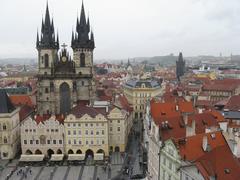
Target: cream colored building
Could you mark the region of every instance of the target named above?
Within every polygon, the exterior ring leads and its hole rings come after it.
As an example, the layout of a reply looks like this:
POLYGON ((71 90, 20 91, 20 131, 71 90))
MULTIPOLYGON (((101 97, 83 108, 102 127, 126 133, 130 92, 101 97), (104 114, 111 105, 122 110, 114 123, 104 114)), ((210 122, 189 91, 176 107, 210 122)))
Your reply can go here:
POLYGON ((144 116, 146 111, 146 107, 147 101, 154 97, 159 96, 161 96, 163 93, 164 88, 162 87, 160 83, 155 80, 141 79, 139 80, 135 79, 131 79, 133 80, 129 80, 124 86, 124 94, 128 100, 128 102, 133 106, 134 118, 136 119, 145 117, 144 116))
POLYGON ((127 144, 129 132, 129 128, 130 124, 127 123, 131 122, 131 118, 130 114, 126 111, 117 107, 113 107, 113 109, 109 112, 108 116, 109 122, 109 149, 112 153, 113 151, 118 152, 124 152, 127 144))
POLYGON ((22 122, 21 127, 21 140, 22 154, 26 155, 43 154, 48 157, 49 157, 53 154, 64 154, 64 127, 62 118, 53 116, 49 117, 39 116, 35 116, 33 120, 30 116, 24 121, 22 122))
POLYGON ((109 154, 108 127, 107 109, 90 107, 83 105, 79 105, 74 107, 70 113, 66 118, 64 122, 65 132, 65 150, 67 154, 85 154, 87 158, 89 155, 93 156, 97 153, 102 153, 106 156, 110 155, 109 154))
POLYGON ((0 106, 0 159, 13 159, 18 151, 20 150, 20 128, 19 111, 20 109, 14 107, 5 91, 1 89, 0 92, 0 101, 1 99, 0 106))

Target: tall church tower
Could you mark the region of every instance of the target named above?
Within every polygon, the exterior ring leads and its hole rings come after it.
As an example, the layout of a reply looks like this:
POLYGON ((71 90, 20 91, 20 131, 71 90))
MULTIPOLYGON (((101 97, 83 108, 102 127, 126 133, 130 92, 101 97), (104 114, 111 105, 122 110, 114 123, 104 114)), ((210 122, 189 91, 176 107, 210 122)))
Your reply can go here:
MULTIPOLYGON (((90 29, 86 28, 87 24, 86 22, 78 23, 79 29, 76 34, 72 39, 72 45, 74 53, 74 57, 72 61, 64 43, 59 53, 59 38, 55 36, 54 25, 53 21, 50 20, 49 9, 47 4, 45 18, 42 22, 41 34, 37 36, 36 47, 38 51, 38 65, 39 69, 37 77, 38 78, 37 107, 38 114, 68 114, 73 107, 81 100, 92 102, 95 97, 95 87, 93 69, 93 59, 94 39, 92 34, 90 39, 88 38, 90 29), (85 36, 82 35, 83 32, 85 36)), ((84 6, 82 5, 81 19, 85 19, 84 6)), ((89 20, 88 22, 88 28, 89 26, 89 20)))
POLYGON ((184 75, 185 71, 185 61, 183 60, 183 56, 181 52, 179 54, 178 60, 176 62, 176 75, 178 80, 180 80, 180 77, 184 75))

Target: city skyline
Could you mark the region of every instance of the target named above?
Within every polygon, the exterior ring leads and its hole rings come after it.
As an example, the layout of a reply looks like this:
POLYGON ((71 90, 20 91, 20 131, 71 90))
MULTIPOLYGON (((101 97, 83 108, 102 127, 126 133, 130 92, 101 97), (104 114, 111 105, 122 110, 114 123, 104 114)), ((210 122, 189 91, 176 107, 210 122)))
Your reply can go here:
MULTIPOLYGON (((167 1, 158 1, 154 0, 148 1, 143 0, 139 1, 134 0, 130 1, 121 1, 113 2, 109 0, 105 0, 100 2, 95 0, 84 1, 87 10, 86 14, 89 14, 95 35, 96 43, 95 59, 125 59, 129 57, 141 57, 163 55, 172 53, 176 54, 181 50, 185 56, 190 56, 203 54, 208 55, 219 55, 219 53, 228 56, 232 53, 239 54, 240 50, 238 46, 239 39, 238 34, 239 29, 237 13, 240 8, 240 3, 235 0, 231 0, 231 2, 218 1, 194 0, 189 1, 185 0, 179 2, 175 0, 167 1)), ((36 39, 37 27, 40 31, 41 16, 45 15, 46 0, 40 0, 36 2, 32 2, 29 0, 24 0, 20 2, 15 1, 13 7, 11 2, 6 1, 2 3, 3 8, 0 20, 2 23, 0 48, 1 48, 0 58, 33 58, 37 56, 37 52, 34 47, 36 39), (24 11, 20 7, 24 7, 24 11), (8 11, 11 7, 12 11, 8 11), (18 29, 17 33, 15 29, 18 29)), ((50 15, 54 18, 55 26, 59 33, 61 44, 65 43, 70 46, 72 28, 75 29, 76 17, 79 16, 82 2, 74 0, 64 1, 49 0, 50 15)))

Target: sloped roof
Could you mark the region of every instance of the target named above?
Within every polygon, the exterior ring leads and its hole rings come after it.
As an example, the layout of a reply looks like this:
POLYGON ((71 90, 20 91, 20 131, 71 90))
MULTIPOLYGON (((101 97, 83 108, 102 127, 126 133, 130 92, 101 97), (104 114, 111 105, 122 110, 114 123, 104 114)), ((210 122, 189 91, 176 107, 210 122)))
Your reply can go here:
POLYGON ((10 113, 16 109, 10 100, 5 90, 4 89, 0 89, 0 113, 10 113))
POLYGON ((231 111, 239 111, 240 109, 240 102, 239 104, 240 100, 240 95, 235 95, 231 97, 230 98, 224 107, 224 109, 227 109, 231 111))
POLYGON ((80 104, 78 105, 73 108, 72 109, 70 113, 71 114, 75 115, 78 118, 80 118, 86 114, 90 115, 89 116, 94 118, 95 117, 99 114, 101 114, 105 116, 106 114, 105 107, 104 109, 102 108, 96 108, 80 104))
MULTIPOLYGON (((200 167, 202 166, 204 170, 207 174, 209 176, 216 176, 218 180, 235 180, 240 179, 240 164, 238 160, 234 157, 228 145, 224 145, 217 147, 211 151, 206 153, 196 161, 198 162, 200 167)), ((201 167, 200 169, 199 167, 200 171, 201 173, 201 167)))
POLYGON ((23 105, 27 105, 33 107, 34 105, 32 100, 30 96, 28 95, 10 95, 9 97, 12 103, 16 106, 23 105))
POLYGON ((194 136, 186 137, 185 139, 185 143, 178 143, 180 152, 180 154, 183 158, 184 159, 188 161, 194 161, 198 159, 203 156, 206 152, 203 150, 202 145, 203 137, 206 136, 207 136, 209 146, 210 144, 211 149, 210 151, 220 146, 227 145, 227 142, 226 142, 224 137, 220 131, 216 131, 218 132, 208 133, 206 133, 198 134, 194 136))

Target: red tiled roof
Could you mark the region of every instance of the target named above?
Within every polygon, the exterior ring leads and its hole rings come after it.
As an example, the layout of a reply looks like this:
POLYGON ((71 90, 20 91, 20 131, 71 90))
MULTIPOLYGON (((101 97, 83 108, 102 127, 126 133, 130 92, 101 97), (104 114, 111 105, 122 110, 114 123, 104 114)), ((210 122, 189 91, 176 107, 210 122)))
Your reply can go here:
POLYGON ((22 106, 19 112, 19 114, 20 122, 24 120, 25 119, 34 112, 34 109, 31 107, 27 105, 23 105, 25 106, 22 106))
POLYGON ((155 122, 159 127, 161 133, 160 136, 163 141, 170 139, 177 139, 186 137, 186 128, 185 128, 183 120, 181 116, 177 116, 173 117, 169 117, 165 119, 157 120, 155 122), (167 127, 166 125, 167 122, 167 127))
POLYGON ((212 114, 217 121, 217 122, 221 122, 225 121, 224 117, 219 111, 213 110, 207 110, 209 111, 205 111, 205 113, 209 113, 212 114))
MULTIPOLYGON (((46 114, 44 115, 37 115, 34 117, 36 122, 37 122, 38 125, 40 122, 43 123, 47 120, 51 118, 51 115, 46 114)), ((55 118, 58 122, 59 120, 59 123, 64 124, 64 119, 65 119, 64 115, 56 115, 55 118)))
POLYGON ((80 118, 86 114, 87 114, 92 117, 94 118, 95 117, 99 114, 101 114, 105 116, 106 114, 105 107, 104 109, 102 108, 96 108, 87 106, 80 104, 76 106, 71 110, 70 114, 72 114, 76 116, 78 118, 80 118))
POLYGON ((207 113, 195 114, 189 115, 188 118, 188 125, 190 126, 192 125, 192 121, 195 120, 196 128, 195 127, 196 134, 206 133, 205 132, 206 128, 209 127, 209 128, 212 127, 219 127, 219 125, 217 121, 217 118, 212 114, 208 112, 207 113))
POLYGON ((226 84, 206 84, 203 86, 203 90, 212 91, 233 91, 235 90, 237 86, 234 84, 230 84, 226 86, 226 84))
POLYGON ((152 99, 151 102, 151 114, 154 120, 156 119, 167 118, 171 117, 180 116, 182 112, 183 113, 193 113, 194 111, 193 104, 190 102, 183 101, 175 102, 157 102, 156 100, 152 99))
MULTIPOLYGON (((228 145, 223 145, 217 147, 211 151, 206 153, 201 157, 197 160, 197 161, 202 168, 206 172, 209 177, 212 176, 216 176, 218 180, 236 180, 240 179, 240 164, 238 160, 234 157, 228 145)), ((202 172, 201 168, 199 172, 202 172)))
POLYGON ((210 133, 196 134, 198 135, 187 137, 185 139, 185 143, 178 143, 179 147, 179 151, 182 158, 188 161, 194 161, 198 159, 203 156, 206 152, 203 150, 202 145, 203 137, 206 136, 207 136, 208 142, 211 148, 211 150, 215 149, 217 147, 222 146, 227 144, 224 137, 220 131, 212 133, 210 133), (213 139, 212 135, 213 133, 215 137, 213 139))
POLYGON ((12 103, 16 106, 27 105, 33 107, 34 105, 32 99, 29 95, 10 95, 9 97, 12 103))
POLYGON ((133 110, 133 109, 128 102, 127 97, 126 99, 125 95, 120 95, 119 98, 120 103, 123 109, 128 110, 126 111, 132 112, 133 110))
POLYGON ((227 103, 224 107, 224 109, 228 109, 232 111, 236 111, 240 110, 240 95, 236 95, 231 97, 230 98, 227 103))

